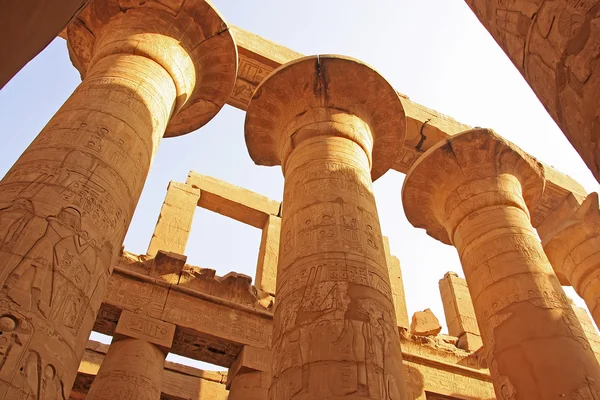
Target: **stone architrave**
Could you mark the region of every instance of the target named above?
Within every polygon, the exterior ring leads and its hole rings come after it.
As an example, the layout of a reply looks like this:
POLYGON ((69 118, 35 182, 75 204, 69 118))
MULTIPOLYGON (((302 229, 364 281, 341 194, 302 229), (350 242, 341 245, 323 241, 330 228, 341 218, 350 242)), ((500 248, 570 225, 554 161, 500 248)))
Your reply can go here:
POLYGON ((471 9, 518 69, 549 113, 581 156, 596 178, 600 181, 600 96, 597 95, 600 89, 600 68, 597 61, 600 55, 600 3, 596 0, 525 0, 515 1, 493 0, 465 0, 471 9))
POLYGON ((399 98, 390 85, 373 69, 357 61, 338 56, 313 56, 300 59, 280 67, 258 87, 248 107, 245 126, 245 136, 250 156, 258 165, 281 165, 285 178, 281 234, 274 319, 271 400, 344 398, 363 399, 406 399, 400 344, 381 230, 371 182, 379 177, 391 167, 402 145, 405 131, 405 117, 399 98))
POLYGON ((110 400, 131 399, 160 400, 161 396, 162 381, 165 358, 172 344, 176 325, 171 324, 145 316, 135 314, 129 311, 123 311, 116 328, 113 340, 86 397, 86 400, 110 400))
POLYGON ((405 180, 402 197, 406 215, 414 226, 426 229, 429 235, 447 244, 454 244, 459 254, 472 299, 497 397, 503 399, 520 399, 592 398, 600 396, 600 367, 582 329, 530 223, 529 209, 534 207, 545 189, 542 165, 490 130, 474 128, 430 149, 413 167, 405 180))
POLYGON ((207 2, 188 0, 157 8, 155 2, 95 1, 68 26, 67 35, 71 59, 82 75, 83 81, 0 182, 0 315, 10 320, 11 330, 1 330, 10 350, 0 355, 0 399, 34 396, 42 390, 54 391, 59 399, 67 398, 77 372, 77 368, 102 300, 109 273, 117 256, 144 184, 151 162, 162 137, 180 135, 199 128, 214 116, 225 102, 233 85, 236 71, 236 48, 225 24, 207 2))
POLYGON ((0 89, 31 60, 56 38, 69 22, 75 18, 91 0, 62 0, 59 6, 54 0, 30 0, 28 1, 9 1, 0 3, 0 52, 2 59, 0 66, 0 89))
POLYGON ((386 260, 388 268, 391 287, 398 326, 407 329, 410 327, 404 287, 403 282, 400 260, 395 256, 391 254, 389 242, 389 238, 384 235, 383 239, 386 256, 386 260))
POLYGON ((262 349, 249 346, 244 346, 242 350, 228 371, 226 386, 229 391, 229 395, 228 400, 267 400, 271 383, 271 351, 268 349, 262 349))
POLYGON ((474 351, 482 346, 481 337, 468 287, 465 279, 459 277, 455 272, 448 272, 439 282, 439 287, 442 301, 449 334, 459 338, 457 346, 466 350, 474 351))
POLYGON ((154 256, 160 250, 181 254, 185 254, 185 251, 190 233, 194 214, 201 194, 199 189, 194 188, 190 185, 171 181, 168 186, 166 197, 160 212, 156 226, 147 251, 147 255, 154 256))
POLYGON ((585 300, 594 320, 596 325, 600 326, 600 210, 597 193, 591 193, 571 216, 567 217, 564 222, 551 237, 545 238, 543 244, 545 252, 557 273, 564 277, 580 296, 585 300))

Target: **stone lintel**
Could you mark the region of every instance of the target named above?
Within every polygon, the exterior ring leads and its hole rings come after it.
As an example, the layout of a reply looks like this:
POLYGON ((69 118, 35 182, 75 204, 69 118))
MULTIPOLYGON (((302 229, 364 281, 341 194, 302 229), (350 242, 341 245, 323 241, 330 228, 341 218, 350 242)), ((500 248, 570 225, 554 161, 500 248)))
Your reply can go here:
MULTIPOLYGON (((170 399, 198 399, 227 400, 228 392, 225 386, 226 372, 206 371, 172 362, 166 361, 164 369, 161 391, 161 398, 170 399)), ((88 341, 84 354, 78 369, 78 374, 69 399, 76 400, 84 400, 92 382, 95 377, 106 354, 109 346, 95 341, 88 341)))
POLYGON ((157 346, 167 352, 169 351, 172 345, 176 326, 166 322, 132 312, 127 310, 123 310, 118 321, 114 334, 114 339, 131 338, 144 340, 157 346))
POLYGON ((270 215, 279 215, 280 203, 267 197, 251 191, 208 176, 202 175, 190 170, 186 183, 201 190, 201 195, 198 202, 198 206, 260 229, 262 230, 270 215))
POLYGON ((270 373, 271 369, 271 349, 257 348, 250 346, 244 346, 238 356, 229 369, 227 376, 227 380, 226 387, 229 389, 232 382, 239 373, 254 371, 270 373))
POLYGON ((178 284, 182 272, 187 260, 187 256, 167 251, 159 250, 156 255, 152 260, 152 262, 149 276, 159 279, 172 284, 178 284))

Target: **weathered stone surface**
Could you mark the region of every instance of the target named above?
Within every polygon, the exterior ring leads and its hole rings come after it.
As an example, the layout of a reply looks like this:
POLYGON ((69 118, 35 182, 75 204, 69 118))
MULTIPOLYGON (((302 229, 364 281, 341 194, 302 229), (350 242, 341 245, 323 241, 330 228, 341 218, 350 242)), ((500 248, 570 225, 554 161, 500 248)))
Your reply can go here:
POLYGON ((405 122, 401 104, 394 90, 378 73, 360 62, 337 56, 313 56, 294 61, 280 68, 258 87, 248 107, 245 126, 245 136, 250 156, 258 165, 281 165, 285 178, 280 248, 274 320, 271 398, 286 400, 294 397, 317 398, 339 397, 393 399, 405 397, 406 391, 402 369, 402 358, 385 253, 373 192, 371 178, 378 178, 392 166, 404 138, 405 122), (355 332, 371 332, 359 336, 355 332))
POLYGON ((415 164, 405 180, 403 191, 403 203, 407 217, 414 226, 425 228, 429 235, 445 243, 453 243, 458 251, 474 305, 497 397, 552 399, 559 393, 575 398, 589 388, 588 381, 600 381, 600 368, 578 321, 546 257, 529 218, 529 211, 541 197, 544 188, 543 167, 536 161, 489 130, 475 129, 461 134, 432 148, 415 164))
POLYGON ((399 327, 409 328, 409 319, 403 282, 400 262, 398 258, 390 253, 389 239, 384 236, 383 239, 384 247, 386 255, 386 260, 388 268, 389 276, 396 315, 397 322, 399 327))
POLYGON ((560 222, 551 234, 547 235, 542 242, 546 253, 553 267, 575 290, 585 301, 597 325, 600 325, 600 210, 597 193, 591 193, 580 206, 566 207, 566 212, 556 218, 560 222))
POLYGON ((198 206, 260 229, 263 229, 269 217, 273 215, 279 215, 280 203, 262 195, 217 179, 190 171, 186 183, 200 190, 202 194, 198 202, 198 206))
POLYGON ((597 94, 600 89, 600 71, 597 60, 600 55, 600 6, 596 0, 573 1, 569 0, 527 0, 508 2, 501 0, 466 0, 466 2, 509 57, 534 91, 544 106, 582 157, 596 178, 600 181, 600 149, 599 145, 600 125, 600 104, 597 94))
POLYGON ((108 400, 133 399, 160 400, 165 354, 156 346, 143 340, 135 339, 124 339, 112 342, 86 397, 86 400, 108 400))
POLYGON ((0 89, 24 66, 47 46, 91 0, 66 0, 61 2, 60 7, 57 7, 54 1, 42 0, 20 2, 0 3, 0 54, 2 54, 2 61, 0 65, 0 89))
MULTIPOLYGON (((206 371, 166 361, 164 367, 161 391, 161 400, 187 399, 202 400, 227 400, 228 392, 225 386, 226 374, 222 372, 206 371)), ((109 346, 97 342, 89 341, 79 367, 77 378, 70 396, 71 400, 84 400, 91 384, 97 373, 108 350, 109 346)))
POLYGON ((480 332, 477 323, 476 317, 468 287, 465 279, 461 278, 454 272, 448 272, 439 282, 439 287, 441 295, 444 311, 449 333, 459 338, 457 347, 473 351, 477 350, 482 344, 480 337, 480 332))
POLYGON ((267 400, 269 390, 271 383, 271 353, 270 349, 259 349, 248 346, 244 346, 237 358, 230 368, 227 377, 227 387, 230 391, 229 400, 267 400))
POLYGON ((442 328, 437 318, 430 309, 426 309, 423 311, 419 311, 414 313, 412 317, 410 328, 410 333, 419 336, 435 336, 441 332, 442 328))
POLYGON ((271 295, 275 294, 276 284, 277 266, 278 262, 281 230, 281 218, 276 216, 269 216, 263 228, 256 272, 256 277, 255 284, 257 288, 271 295))
POLYGON ((175 331, 175 325, 171 324, 152 318, 126 310, 122 310, 114 334, 114 339, 129 338, 139 339, 153 344, 164 350, 166 354, 172 346, 173 339, 175 331))
POLYGON ((0 182, 0 279, 3 284, 0 293, 0 314, 14 321, 16 327, 9 340, 15 343, 11 351, 0 356, 0 399, 35 396, 45 386, 66 397, 74 380, 78 364, 98 311, 110 270, 121 246, 157 147, 166 130, 171 135, 187 133, 206 123, 223 105, 233 85, 237 60, 234 43, 218 14, 206 2, 184 1, 176 14, 153 6, 154 2, 120 2, 95 1, 68 26, 67 35, 71 58, 85 79, 0 182))
POLYGON ((159 250, 181 254, 185 254, 186 245, 190 234, 193 218, 200 196, 200 190, 196 189, 189 185, 171 181, 167 189, 167 194, 159 215, 158 220, 147 251, 148 255, 152 256, 156 255, 159 250))

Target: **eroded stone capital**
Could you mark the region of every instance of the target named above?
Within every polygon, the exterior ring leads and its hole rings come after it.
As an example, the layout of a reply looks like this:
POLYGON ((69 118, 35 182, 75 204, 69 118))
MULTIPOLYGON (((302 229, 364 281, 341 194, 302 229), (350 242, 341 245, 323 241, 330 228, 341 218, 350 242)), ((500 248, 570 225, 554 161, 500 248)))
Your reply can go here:
POLYGON ((164 136, 176 136, 191 132, 206 124, 222 107, 233 89, 237 73, 237 49, 228 27, 216 10, 208 2, 201 0, 187 0, 175 2, 130 0, 96 0, 67 28, 67 38, 70 57, 83 79, 99 60, 114 54, 129 54, 147 57, 160 65, 169 73, 177 89, 177 97, 171 120, 164 136))
POLYGON ((595 271, 600 271, 600 209, 597 193, 591 193, 577 209, 569 216, 565 218, 561 225, 553 235, 543 241, 544 249, 556 272, 564 277, 582 297, 588 278, 592 278, 595 271))
POLYGON ((539 162, 491 130, 478 128, 459 134, 444 142, 440 142, 425 153, 413 166, 406 176, 402 193, 402 201, 407 218, 414 226, 426 229, 429 235, 447 244, 453 243, 453 234, 457 226, 465 217, 478 210, 492 206, 504 205, 517 207, 528 213, 528 208, 533 208, 542 195, 545 182, 543 168, 539 162))
POLYGON ((285 168, 287 157, 299 144, 307 139, 324 135, 343 137, 356 142, 365 152, 369 158, 372 176, 375 180, 392 167, 402 147, 406 128, 405 115, 400 99, 389 83, 375 70, 362 62, 342 56, 321 55, 306 57, 293 61, 278 68, 258 86, 248 107, 245 126, 245 139, 251 158, 259 165, 281 165, 285 168))

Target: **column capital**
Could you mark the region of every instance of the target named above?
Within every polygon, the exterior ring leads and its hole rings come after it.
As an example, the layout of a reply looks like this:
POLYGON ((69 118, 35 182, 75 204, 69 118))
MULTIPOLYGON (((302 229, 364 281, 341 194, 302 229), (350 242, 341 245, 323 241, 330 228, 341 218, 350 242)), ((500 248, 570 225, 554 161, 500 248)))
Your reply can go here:
POLYGON ((587 278, 596 271, 600 270, 600 211, 598 193, 594 193, 588 195, 581 205, 563 220, 560 226, 551 237, 546 238, 542 243, 545 251, 557 275, 563 276, 582 297, 582 287, 587 278))
POLYGON ((453 233, 460 222, 471 213, 487 207, 502 205, 518 207, 529 216, 528 208, 533 208, 543 193, 545 181, 543 167, 538 161, 491 130, 476 128, 457 135, 432 147, 415 163, 406 176, 402 192, 402 201, 408 220, 416 227, 424 228, 430 236, 447 244, 453 243, 453 233))
POLYGON ((240 373, 252 371, 271 373, 271 349, 258 348, 246 345, 245 344, 228 371, 226 386, 229 389, 234 378, 240 373))
POLYGON ((376 70, 361 62, 350 58, 334 55, 316 55, 298 59, 276 69, 257 88, 248 107, 245 125, 245 138, 249 153, 256 164, 269 166, 282 165, 285 174, 285 164, 287 157, 299 143, 309 138, 324 135, 343 137, 355 142, 362 147, 369 158, 372 178, 377 179, 392 167, 403 144, 406 128, 405 115, 401 101, 393 88, 376 70))
POLYGON ((237 73, 237 48, 227 25, 218 13, 208 2, 201 0, 187 0, 165 4, 154 0, 142 1, 120 0, 95 0, 67 27, 67 41, 71 60, 83 78, 99 60, 114 54, 128 54, 146 57, 161 65, 171 76, 177 89, 177 101, 171 119, 166 130, 165 137, 182 135, 200 128, 213 118, 222 107, 233 89, 237 73))

